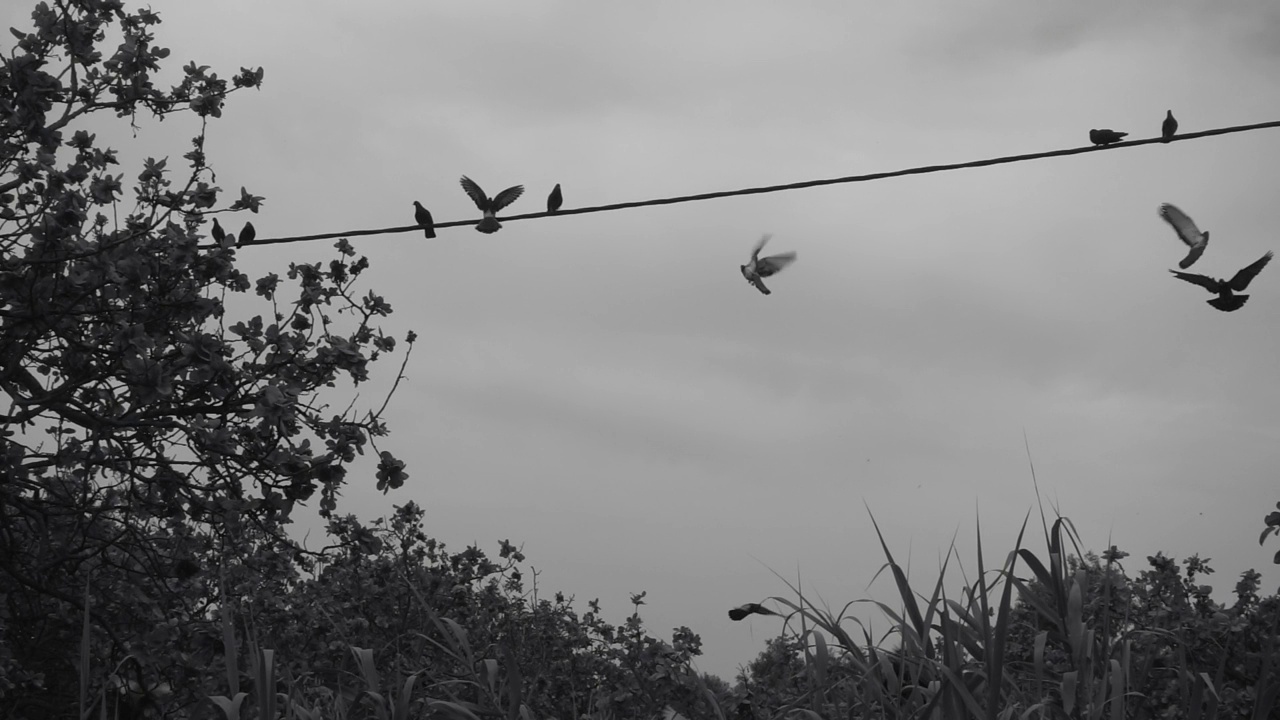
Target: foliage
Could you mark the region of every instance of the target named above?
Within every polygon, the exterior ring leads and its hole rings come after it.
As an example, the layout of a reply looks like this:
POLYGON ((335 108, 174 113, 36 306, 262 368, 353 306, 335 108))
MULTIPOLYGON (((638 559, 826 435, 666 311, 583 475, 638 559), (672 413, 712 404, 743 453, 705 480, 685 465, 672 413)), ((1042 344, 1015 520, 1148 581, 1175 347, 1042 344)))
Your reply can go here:
MULTIPOLYGON (((238 269, 235 236, 202 246, 206 223, 217 214, 260 211, 264 199, 245 190, 225 199, 204 153, 206 122, 220 116, 230 94, 262 84, 262 69, 243 69, 230 80, 191 62, 177 85, 164 90, 153 82, 170 50, 154 44, 158 15, 147 10, 127 12, 119 0, 60 0, 36 4, 29 32, 16 29, 0 70, 0 389, 6 397, 0 444, 0 711, 13 716, 64 715, 81 690, 69 669, 80 643, 86 583, 92 590, 93 659, 118 688, 151 684, 148 668, 163 667, 182 683, 201 666, 186 664, 174 647, 211 607, 220 559, 252 536, 255 552, 266 552, 294 505, 320 492, 321 511, 332 513, 349 464, 386 431, 377 411, 330 411, 320 394, 344 379, 357 384, 367 380, 369 365, 396 346, 375 324, 392 310, 377 294, 356 295, 355 284, 369 263, 343 241, 331 263, 289 266, 290 291, 274 272, 254 282, 238 269), (193 115, 200 129, 182 160, 146 158, 127 192, 117 155, 84 126, 98 116, 129 118, 136 132, 138 116, 193 115), (251 289, 266 312, 234 322, 225 316, 228 295, 252 304, 251 289)), ((406 479, 397 459, 382 451, 380 487, 396 487, 406 479)))

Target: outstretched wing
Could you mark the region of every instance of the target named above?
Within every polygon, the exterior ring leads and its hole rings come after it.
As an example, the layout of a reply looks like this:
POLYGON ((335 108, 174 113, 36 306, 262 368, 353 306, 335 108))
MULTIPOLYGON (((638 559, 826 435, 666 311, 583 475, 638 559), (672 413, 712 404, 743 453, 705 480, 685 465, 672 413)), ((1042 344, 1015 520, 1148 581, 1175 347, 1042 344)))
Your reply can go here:
POLYGON ((762 237, 754 248, 752 254, 752 262, 755 262, 758 258, 759 253, 768 242, 772 236, 770 233, 762 234, 762 237))
POLYGON ((517 185, 504 190, 494 197, 493 201, 492 210, 496 212, 504 208, 516 200, 523 194, 524 190, 523 185, 517 185))
POLYGON ((793 262, 794 262, 797 256, 796 252, 789 252, 771 256, 758 260, 757 265, 757 273, 762 277, 767 277, 775 274, 793 262))
POLYGON ((460 178, 460 183, 465 192, 482 212, 488 210, 488 199, 483 190, 471 179, 464 175, 460 178))
POLYGON ((756 287, 762 294, 769 295, 772 293, 767 286, 763 282, 758 276, 750 281, 752 285, 756 287))
POLYGON ((1263 257, 1246 267, 1237 272, 1228 283, 1232 290, 1238 292, 1242 292, 1247 288, 1249 284, 1270 261, 1274 254, 1269 250, 1263 257))
POLYGON ((1220 285, 1218 281, 1212 278, 1197 274, 1185 273, 1171 270, 1170 272, 1178 279, 1203 287, 1211 292, 1218 293, 1220 290, 1220 285))
POLYGON ((1203 243, 1202 233, 1195 224, 1193 220, 1177 207, 1167 203, 1160 205, 1159 214, 1175 231, 1180 239, 1187 245, 1194 248, 1203 243))

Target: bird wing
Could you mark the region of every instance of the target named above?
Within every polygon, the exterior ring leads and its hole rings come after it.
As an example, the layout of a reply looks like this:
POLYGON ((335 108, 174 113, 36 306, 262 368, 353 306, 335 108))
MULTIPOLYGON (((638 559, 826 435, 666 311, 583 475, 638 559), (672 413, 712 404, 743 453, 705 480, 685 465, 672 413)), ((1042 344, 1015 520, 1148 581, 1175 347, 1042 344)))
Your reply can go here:
POLYGON ((494 197, 492 208, 494 212, 502 209, 509 205, 517 199, 523 194, 524 190, 523 185, 517 185, 504 190, 494 197))
POLYGON ((489 201, 483 190, 471 179, 464 175, 460 180, 460 184, 466 193, 473 201, 482 212, 488 210, 489 201))
POLYGON ((1201 232, 1195 224, 1193 220, 1177 207, 1167 203, 1160 205, 1159 214, 1175 231, 1180 239, 1187 245, 1194 248, 1203 242, 1203 237, 1201 232))
POLYGON ((763 282, 758 276, 750 281, 761 293, 767 295, 771 294, 771 292, 767 286, 763 282))
POLYGON ((1269 251, 1258 260, 1237 272, 1228 283, 1232 290, 1237 292, 1241 292, 1247 289, 1248 285, 1271 260, 1273 256, 1273 252, 1269 251))
POLYGON ((765 233, 754 248, 752 254, 752 262, 755 262, 758 258, 759 253, 768 242, 772 236, 771 233, 765 233))
POLYGON ((1218 293, 1220 290, 1220 285, 1218 281, 1209 277, 1197 274, 1185 273, 1171 270, 1170 272, 1178 279, 1203 287, 1211 292, 1218 293))
POLYGON ((796 260, 797 255, 796 252, 789 252, 771 256, 758 260, 757 265, 757 271, 760 276, 767 277, 775 274, 796 260))

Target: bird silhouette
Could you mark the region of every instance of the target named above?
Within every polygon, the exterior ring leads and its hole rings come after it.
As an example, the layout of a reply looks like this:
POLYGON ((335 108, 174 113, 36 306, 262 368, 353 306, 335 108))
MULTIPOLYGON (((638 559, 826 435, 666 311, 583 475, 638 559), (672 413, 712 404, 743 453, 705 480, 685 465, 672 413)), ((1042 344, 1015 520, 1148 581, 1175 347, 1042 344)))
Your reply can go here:
POLYGON ((251 222, 247 222, 238 237, 239 244, 246 245, 254 242, 256 235, 256 231, 251 222))
POLYGON ((1090 141, 1095 145, 1106 145, 1118 142, 1123 138, 1129 134, 1125 132, 1119 132, 1108 129, 1091 129, 1089 133, 1090 141))
POLYGON ((1188 254, 1179 264, 1179 268, 1186 269, 1196 262, 1206 249, 1209 238, 1209 231, 1201 232, 1190 217, 1175 206, 1166 203, 1161 205, 1159 209, 1159 215, 1174 229, 1178 236, 1189 248, 1188 254))
POLYGON ((728 615, 732 621, 741 621, 749 615, 754 614, 777 616, 777 613, 757 603, 748 603, 729 610, 728 615))
POLYGON ((225 247, 224 242, 226 236, 226 232, 220 225, 217 218, 213 218, 213 223, 211 231, 211 234, 214 240, 221 246, 225 247))
POLYGON ((426 238, 436 238, 436 233, 434 227, 434 222, 431 213, 418 201, 414 201, 413 204, 415 208, 415 222, 424 228, 424 234, 426 238))
POLYGON ((1245 291, 1250 283, 1271 260, 1274 254, 1270 251, 1253 263, 1237 272, 1229 281, 1211 278, 1202 275, 1170 271, 1177 278, 1202 287, 1219 296, 1206 302, 1220 311, 1229 312, 1234 311, 1244 306, 1250 296, 1233 294, 1245 291))
POLYGON ((547 209, 548 213, 555 213, 559 210, 563 203, 563 198, 560 184, 557 183, 547 198, 547 209))
POLYGON ((1171 110, 1168 110, 1166 117, 1163 122, 1162 127, 1161 136, 1164 142, 1168 142, 1176 134, 1178 127, 1178 122, 1172 114, 1171 110))
POLYGON ((488 234, 495 232, 502 227, 496 218, 496 212, 511 204, 523 194, 524 190, 522 185, 512 186, 502 191, 492 198, 487 197, 483 190, 473 181, 464 175, 460 178, 460 183, 464 190, 482 212, 484 217, 476 226, 476 230, 488 234))
POLYGON ((740 267, 741 272, 745 279, 762 293, 767 295, 772 293, 764 284, 761 279, 774 275, 793 262, 798 255, 794 252, 789 252, 771 256, 761 259, 759 253, 771 237, 771 234, 764 234, 754 249, 749 263, 740 267))

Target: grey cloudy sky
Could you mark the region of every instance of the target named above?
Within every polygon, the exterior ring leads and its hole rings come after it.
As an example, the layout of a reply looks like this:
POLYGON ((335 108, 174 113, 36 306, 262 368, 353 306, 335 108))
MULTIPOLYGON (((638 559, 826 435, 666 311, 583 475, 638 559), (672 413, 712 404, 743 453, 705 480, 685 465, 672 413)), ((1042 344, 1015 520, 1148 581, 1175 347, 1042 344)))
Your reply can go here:
MULTIPOLYGON (((976 512, 992 563, 1001 561, 1034 497, 1022 439, 1026 430, 1042 489, 1097 551, 1113 543, 1131 552, 1131 573, 1153 552, 1211 557, 1220 598, 1245 568, 1259 568, 1272 591, 1280 578, 1257 539, 1265 513, 1280 497, 1280 387, 1275 378, 1280 320, 1280 266, 1260 274, 1244 310, 1226 315, 1204 304, 1210 294, 1168 275, 1185 250, 1155 211, 1171 201, 1213 234, 1195 270, 1222 278, 1279 246, 1280 129, 995 167, 660 207, 509 223, 494 236, 452 227, 431 242, 414 233, 353 239, 374 264, 368 280, 396 309, 389 328, 421 335, 389 417, 394 434, 382 445, 410 462, 411 481, 386 498, 358 479, 345 492, 346 509, 369 519, 411 499, 426 507, 430 533, 453 546, 522 542, 544 589, 600 599, 614 622, 628 613, 628 592, 649 591, 643 617, 657 635, 687 624, 705 640, 702 668, 729 678, 777 631, 771 622, 730 623, 727 608, 787 590, 763 565, 803 582, 835 607, 862 596, 894 597, 884 579, 866 588, 884 560, 862 503, 870 505, 895 552, 926 586, 955 531, 970 574, 976 512), (762 232, 774 233, 770 251, 797 250, 800 259, 758 295, 737 272, 762 232)), ((508 212, 537 212, 556 181, 573 207, 823 178, 1085 145, 1094 126, 1153 137, 1170 107, 1186 132, 1280 119, 1280 5, 1273 2, 758 2, 398 2, 153 0, 174 71, 191 59, 230 75, 241 65, 266 67, 263 91, 235 96, 206 146, 224 190, 245 186, 268 201, 254 221, 260 238, 408 224, 417 198, 442 222, 478 216, 456 181, 465 173, 492 193, 521 182, 527 193, 508 212)), ((251 276, 333 256, 332 241, 242 250, 251 276)), ((195 126, 177 118, 116 143, 123 151, 181 155, 195 126)), ((394 378, 396 357, 381 365, 382 380, 394 378)))

